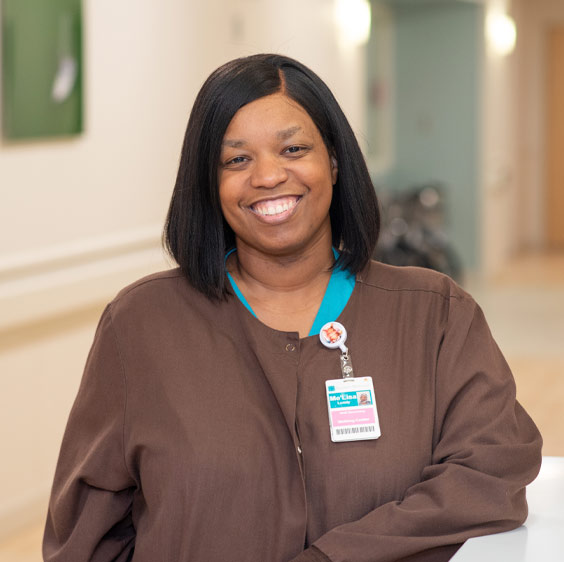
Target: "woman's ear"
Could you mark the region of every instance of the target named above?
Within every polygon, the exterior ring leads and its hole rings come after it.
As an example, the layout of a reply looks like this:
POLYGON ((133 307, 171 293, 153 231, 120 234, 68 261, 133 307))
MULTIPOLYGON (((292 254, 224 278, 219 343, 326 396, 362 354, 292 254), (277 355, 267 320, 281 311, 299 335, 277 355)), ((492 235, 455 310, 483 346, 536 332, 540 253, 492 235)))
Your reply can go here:
POLYGON ((335 185, 337 181, 338 173, 338 164, 337 160, 334 155, 330 157, 331 166, 332 184, 335 185))

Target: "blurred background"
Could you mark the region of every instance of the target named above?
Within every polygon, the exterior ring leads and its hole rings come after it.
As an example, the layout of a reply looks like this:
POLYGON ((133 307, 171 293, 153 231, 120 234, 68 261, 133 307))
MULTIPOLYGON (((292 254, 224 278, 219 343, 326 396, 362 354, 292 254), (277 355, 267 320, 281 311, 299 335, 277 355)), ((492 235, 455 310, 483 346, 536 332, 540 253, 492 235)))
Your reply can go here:
POLYGON ((392 262, 418 263, 448 272, 473 294, 486 313, 491 329, 516 376, 519 398, 540 427, 545 439, 544 455, 564 455, 564 185, 564 2, 560 0, 287 0, 283 3, 272 0, 51 0, 0 0, 2 61, 0 177, 0 561, 37 562, 48 497, 62 435, 100 313, 121 287, 145 274, 172 266, 161 250, 161 231, 176 173, 184 130, 195 95, 208 74, 221 63, 238 56, 268 51, 294 56, 317 72, 333 90, 357 134, 383 205, 385 227, 377 257, 392 262))

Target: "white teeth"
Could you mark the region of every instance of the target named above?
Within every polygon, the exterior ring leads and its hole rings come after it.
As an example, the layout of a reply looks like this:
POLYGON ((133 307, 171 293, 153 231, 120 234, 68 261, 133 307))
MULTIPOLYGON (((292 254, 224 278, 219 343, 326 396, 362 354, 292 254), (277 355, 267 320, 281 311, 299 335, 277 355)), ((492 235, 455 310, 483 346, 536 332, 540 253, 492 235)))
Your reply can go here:
POLYGON ((296 198, 285 198, 284 200, 273 203, 274 202, 260 202, 254 205, 253 206, 253 210, 258 214, 265 216, 270 216, 277 215, 292 209, 296 206, 297 202, 296 198))

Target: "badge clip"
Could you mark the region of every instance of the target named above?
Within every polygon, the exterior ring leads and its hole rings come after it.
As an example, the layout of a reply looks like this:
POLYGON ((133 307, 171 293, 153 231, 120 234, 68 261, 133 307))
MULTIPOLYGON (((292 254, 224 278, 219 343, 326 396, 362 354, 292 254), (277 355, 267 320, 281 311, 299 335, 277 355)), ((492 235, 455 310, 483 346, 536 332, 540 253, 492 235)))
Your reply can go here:
POLYGON ((341 354, 340 358, 342 375, 344 379, 354 378, 354 373, 350 356, 348 353, 349 352, 341 354))

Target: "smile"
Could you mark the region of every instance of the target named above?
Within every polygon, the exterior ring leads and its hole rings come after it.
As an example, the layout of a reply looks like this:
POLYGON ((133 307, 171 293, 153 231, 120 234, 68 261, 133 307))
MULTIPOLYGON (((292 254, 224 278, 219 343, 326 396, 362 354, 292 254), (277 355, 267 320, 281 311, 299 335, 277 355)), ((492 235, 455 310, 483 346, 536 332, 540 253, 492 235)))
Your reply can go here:
POLYGON ((280 218, 289 215, 297 205, 300 197, 296 196, 287 196, 276 199, 256 202, 250 208, 254 213, 262 217, 269 218, 280 218))

